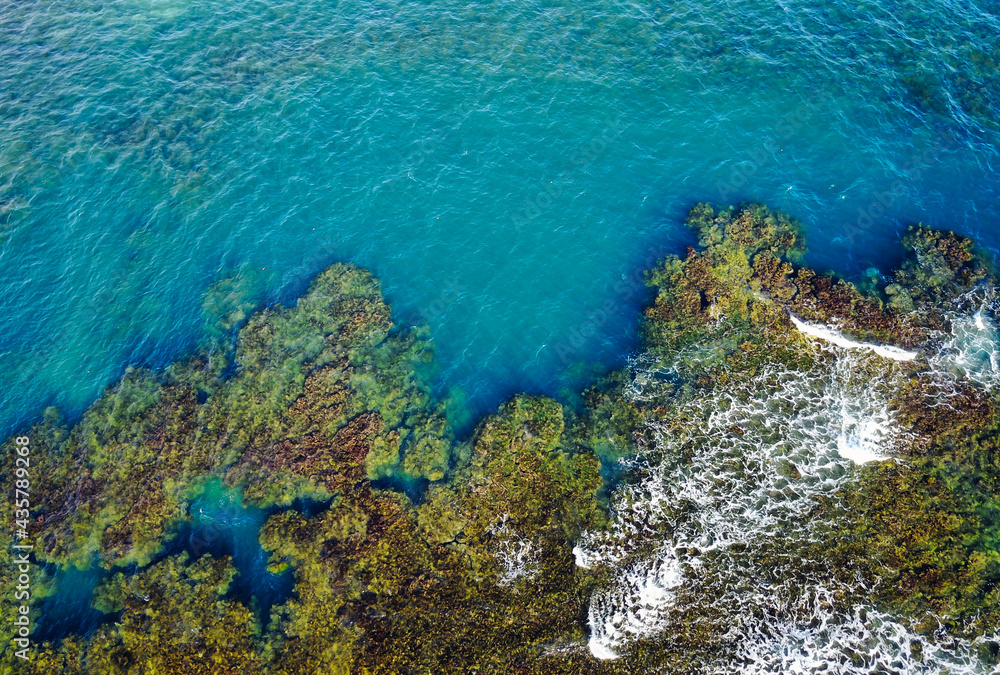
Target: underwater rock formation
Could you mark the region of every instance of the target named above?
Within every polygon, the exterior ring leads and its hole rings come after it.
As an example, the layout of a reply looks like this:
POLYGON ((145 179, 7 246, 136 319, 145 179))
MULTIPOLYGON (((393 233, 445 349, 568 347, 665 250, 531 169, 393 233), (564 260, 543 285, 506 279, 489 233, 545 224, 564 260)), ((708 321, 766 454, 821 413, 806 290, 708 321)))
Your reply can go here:
MULTIPOLYGON (((322 272, 295 306, 266 308, 248 317, 233 343, 214 335, 211 347, 158 373, 131 369, 71 427, 51 409, 29 431, 33 463, 34 619, 44 622, 44 597, 61 568, 105 568, 92 604, 107 620, 94 630, 45 642, 20 670, 39 673, 468 673, 780 672, 825 661, 834 673, 929 667, 943 663, 962 673, 996 664, 1000 642, 1000 416, 987 361, 969 359, 957 325, 994 325, 993 273, 968 239, 918 226, 906 234, 902 267, 878 286, 863 287, 802 267, 803 237, 796 222, 759 204, 718 211, 701 203, 688 216, 700 246, 659 263, 646 277, 656 294, 643 319, 643 348, 630 365, 584 391, 577 406, 527 394, 515 396, 478 424, 468 441, 454 438, 445 404, 430 391, 431 345, 423 330, 396 328, 373 276, 348 264, 322 272), (293 593, 265 610, 232 592, 236 568, 226 555, 195 555, 170 548, 208 482, 221 481, 248 505, 270 509, 259 538, 273 572, 293 575, 293 593)), ((12 485, 13 438, 4 443, 3 484, 12 485)), ((13 568, 9 538, 0 555, 0 576, 9 583, 13 568)), ((3 626, 4 660, 12 661, 9 623, 3 626)), ((235 327, 248 313, 238 306, 224 327, 235 327)), ((3 513, 3 533, 12 533, 12 513, 3 513)), ((11 617, 13 598, 4 596, 0 609, 11 617)))

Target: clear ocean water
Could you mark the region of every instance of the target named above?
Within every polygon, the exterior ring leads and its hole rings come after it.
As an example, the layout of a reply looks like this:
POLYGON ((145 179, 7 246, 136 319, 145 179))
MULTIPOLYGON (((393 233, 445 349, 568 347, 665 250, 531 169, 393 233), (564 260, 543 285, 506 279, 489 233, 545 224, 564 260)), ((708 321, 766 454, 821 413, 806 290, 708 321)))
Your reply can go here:
POLYGON ((72 420, 130 365, 162 366, 189 351, 207 332, 203 299, 210 283, 235 275, 248 297, 261 304, 292 300, 318 271, 334 261, 353 261, 376 272, 401 324, 428 323, 437 346, 441 390, 461 389, 479 414, 516 391, 555 393, 579 379, 580 363, 620 364, 636 344, 638 310, 647 298, 634 275, 666 252, 681 252, 692 236, 679 224, 692 203, 760 200, 791 213, 805 223, 813 264, 853 276, 894 263, 899 233, 914 221, 960 230, 995 250, 1000 240, 1000 3, 939 1, 699 0, 639 3, 623 0, 481 2, 162 0, 15 0, 0 8, 0 426, 4 434, 57 404, 72 420))

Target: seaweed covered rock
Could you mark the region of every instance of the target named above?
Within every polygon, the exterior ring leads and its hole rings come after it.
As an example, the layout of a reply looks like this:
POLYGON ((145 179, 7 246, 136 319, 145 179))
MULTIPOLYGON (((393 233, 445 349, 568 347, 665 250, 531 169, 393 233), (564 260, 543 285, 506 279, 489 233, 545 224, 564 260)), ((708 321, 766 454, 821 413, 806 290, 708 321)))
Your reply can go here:
POLYGON ((235 356, 236 374, 213 399, 207 415, 207 426, 222 448, 238 453, 253 445, 262 445, 283 437, 290 429, 286 413, 303 392, 307 376, 314 370, 346 359, 350 350, 385 339, 390 327, 388 307, 383 302, 376 282, 365 272, 341 265, 336 265, 321 273, 295 307, 266 309, 253 315, 239 334, 235 356))
POLYGON ((766 327, 782 319, 767 294, 774 294, 788 304, 802 289, 789 279, 795 269, 792 263, 802 252, 802 238, 799 225, 782 214, 777 214, 759 205, 750 205, 739 210, 725 209, 717 213, 708 204, 698 204, 689 214, 687 224, 698 232, 701 251, 690 247, 685 258, 669 257, 647 273, 647 283, 658 291, 653 305, 645 311, 644 342, 648 349, 672 351, 701 340, 712 323, 722 319, 766 327))
POLYGON ((100 627, 83 643, 73 638, 65 640, 56 648, 47 645, 23 672, 42 673, 94 673, 121 675, 160 672, 180 675, 206 672, 237 675, 261 673, 262 659, 258 637, 260 630, 252 613, 239 602, 225 598, 235 572, 228 559, 206 556, 194 561, 182 554, 161 561, 133 575, 116 574, 97 590, 95 603, 105 610, 119 615, 114 623, 100 627))
POLYGON ((400 475, 408 479, 442 480, 450 458, 451 436, 443 414, 431 398, 426 369, 431 360, 431 347, 425 335, 415 332, 390 332, 389 309, 380 297, 377 282, 365 271, 336 265, 323 273, 295 308, 256 315, 239 335, 236 377, 222 389, 218 404, 209 409, 208 429, 218 438, 219 452, 244 452, 231 468, 226 480, 245 488, 247 497, 257 503, 287 503, 299 495, 332 495, 344 481, 400 475))
POLYGON ((575 446, 572 440, 564 437, 565 425, 562 406, 554 400, 521 395, 512 399, 502 406, 498 414, 487 419, 478 430, 469 464, 469 483, 474 502, 470 507, 470 527, 479 527, 482 534, 496 528, 498 518, 519 531, 537 531, 552 528, 562 533, 567 540, 575 538, 581 529, 599 524, 602 517, 593 496, 601 486, 598 461, 592 452, 575 446))
POLYGON ((975 250, 973 241, 950 232, 933 230, 921 224, 910 228, 903 240, 906 258, 896 273, 893 282, 884 288, 889 298, 890 307, 901 312, 919 312, 923 314, 940 315, 941 310, 947 308, 947 303, 988 281, 990 274, 985 263, 975 250))
POLYGON ((804 248, 799 225, 782 214, 776 214, 760 204, 750 204, 717 212, 706 203, 694 206, 686 223, 698 231, 701 250, 689 249, 686 258, 669 257, 648 274, 646 281, 658 291, 653 305, 646 310, 645 341, 647 348, 672 350, 705 338, 704 329, 720 318, 764 329, 783 322, 789 312, 804 320, 834 325, 859 339, 914 347, 927 341, 934 331, 942 329, 948 302, 983 284, 992 284, 992 277, 983 260, 974 254, 972 240, 920 226, 912 228, 902 242, 907 257, 891 282, 868 294, 850 282, 797 265, 804 248))
POLYGON ((326 498, 360 480, 399 473, 413 479, 441 480, 449 463, 452 441, 448 426, 431 397, 425 367, 431 357, 427 339, 415 333, 394 331, 377 283, 367 272, 345 265, 335 265, 323 272, 293 308, 270 308, 253 315, 237 337, 234 374, 226 378, 203 357, 197 355, 160 373, 131 368, 69 429, 53 414, 31 429, 38 490, 47 496, 32 512, 42 546, 40 560, 86 568, 96 559, 103 565, 148 564, 162 548, 163 540, 186 515, 193 480, 216 473, 244 489, 246 498, 260 505, 285 504, 302 495, 326 498))
MULTIPOLYGON (((647 277, 658 293, 643 322, 646 352, 634 360, 630 382, 619 390, 638 430, 632 437, 643 454, 635 479, 612 496, 612 533, 589 532, 582 556, 588 565, 608 567, 615 581, 594 595, 591 626, 596 653, 617 653, 623 669, 666 668, 672 672, 708 672, 727 663, 781 662, 771 651, 799 650, 787 627, 798 626, 806 640, 817 621, 835 632, 860 612, 877 614, 879 625, 897 622, 897 631, 913 630, 913 650, 967 649, 970 660, 994 666, 996 657, 976 646, 1000 629, 996 524, 998 520, 996 394, 960 377, 962 369, 942 367, 954 354, 941 350, 941 330, 965 310, 983 332, 996 317, 990 298, 993 276, 966 238, 916 227, 903 240, 906 258, 888 286, 864 288, 799 266, 791 232, 767 226, 767 211, 753 205, 720 212, 702 204, 693 209, 688 223, 698 229, 701 248, 664 261, 647 277), (656 588, 644 609, 635 610, 630 599, 656 588), (879 342, 918 348, 914 353, 875 348, 879 342), (816 330, 806 335, 789 318, 810 321, 816 330), (730 629, 734 620, 748 633, 730 629)), ((872 649, 872 638, 863 638, 852 649, 872 649)), ((883 657, 873 653, 853 660, 874 662, 883 657)))
POLYGON ((324 512, 310 520, 291 510, 274 516, 262 528, 261 543, 265 550, 272 551, 271 569, 279 572, 292 566, 295 576, 296 597, 272 609, 268 647, 272 660, 268 672, 290 674, 312 672, 349 673, 357 650, 355 644, 362 634, 354 626, 353 613, 365 590, 362 582, 353 575, 351 569, 363 552, 368 541, 370 518, 368 513, 347 500, 339 498, 324 512))
POLYGON ((172 524, 183 518, 185 510, 184 483, 187 478, 210 469, 214 461, 210 456, 189 452, 195 445, 197 422, 196 390, 186 384, 164 381, 147 370, 129 370, 120 382, 95 403, 72 429, 66 429, 54 416, 30 430, 30 437, 47 440, 36 446, 34 475, 46 499, 36 504, 36 516, 43 552, 40 557, 53 562, 87 568, 96 557, 106 562, 147 564, 161 547, 161 541, 172 524))
POLYGON ((900 614, 924 620, 921 631, 938 630, 942 621, 951 633, 974 637, 1000 630, 1000 486, 1000 411, 996 398, 964 385, 946 391, 925 375, 906 386, 899 400, 901 422, 914 433, 904 462, 876 465, 862 474, 860 484, 843 492, 846 506, 845 527, 836 546, 838 559, 859 562, 872 578, 879 578, 878 595, 884 604, 900 614))
POLYGON ((450 483, 431 486, 423 503, 415 507, 403 496, 361 489, 342 495, 323 513, 310 519, 290 511, 274 516, 263 529, 262 543, 272 554, 273 569, 294 569, 297 597, 272 610, 274 672, 310 672, 321 663, 338 672, 468 672, 484 668, 506 673, 530 656, 543 654, 545 644, 580 644, 583 638, 583 614, 589 578, 573 564, 572 534, 600 520, 594 494, 600 486, 596 458, 588 451, 566 452, 562 407, 553 400, 517 396, 480 426, 473 443, 474 451, 462 461, 450 483))
MULTIPOLYGON (((206 312, 215 318, 210 349, 157 373, 132 368, 72 426, 50 410, 25 434, 31 438, 34 503, 30 515, 37 600, 50 590, 52 569, 97 564, 111 569, 92 603, 106 618, 93 632, 39 645, 30 673, 556 673, 711 672, 797 653, 796 640, 821 624, 847 646, 836 658, 883 667, 850 632, 850 618, 871 614, 909 636, 911 654, 896 655, 905 669, 944 636, 986 649, 980 663, 996 665, 987 636, 1000 629, 1000 410, 996 391, 943 366, 938 346, 954 317, 975 306, 977 322, 995 321, 991 272, 966 238, 917 226, 903 240, 906 257, 889 282, 858 285, 802 267, 803 239, 798 223, 759 204, 719 210, 699 203, 687 217, 700 245, 662 262, 646 276, 657 293, 643 320, 643 349, 623 371, 609 374, 567 405, 542 396, 515 395, 477 425, 470 439, 456 442, 443 403, 431 391, 432 348, 423 329, 397 330, 373 276, 348 264, 328 267, 293 307, 270 307, 251 315, 242 289, 221 281, 206 296, 206 312), (259 538, 273 572, 290 572, 295 589, 261 616, 231 591, 236 572, 229 557, 163 553, 207 480, 233 488, 246 502, 269 510, 259 538), (876 342, 916 349, 901 358, 876 342)), ((4 485, 11 485, 15 440, 2 445, 4 485)), ((10 538, 6 538, 0 575, 10 581, 10 538)), ((0 524, 11 533, 11 513, 2 514, 0 524)))

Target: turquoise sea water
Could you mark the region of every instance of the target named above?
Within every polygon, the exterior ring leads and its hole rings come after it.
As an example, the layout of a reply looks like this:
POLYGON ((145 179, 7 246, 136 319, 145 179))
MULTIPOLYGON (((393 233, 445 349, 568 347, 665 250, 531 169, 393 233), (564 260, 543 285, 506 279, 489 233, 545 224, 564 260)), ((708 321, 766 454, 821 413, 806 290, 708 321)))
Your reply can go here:
POLYGON ((377 273, 402 324, 428 323, 437 346, 441 389, 460 388, 480 413, 516 391, 554 392, 572 382, 575 362, 619 363, 635 345, 638 309, 646 299, 634 273, 691 240, 678 222, 693 202, 756 199, 790 212, 805 223, 815 265, 853 275, 892 263, 899 231, 917 220, 976 236, 986 247, 1000 247, 1000 43, 1000 2, 614 1, 466 3, 168 0, 19 0, 0 9, 0 421, 4 433, 58 404, 72 419, 130 364, 158 366, 171 362, 203 338, 209 321, 201 305, 209 284, 231 275, 255 302, 289 301, 328 263, 349 259, 377 273))

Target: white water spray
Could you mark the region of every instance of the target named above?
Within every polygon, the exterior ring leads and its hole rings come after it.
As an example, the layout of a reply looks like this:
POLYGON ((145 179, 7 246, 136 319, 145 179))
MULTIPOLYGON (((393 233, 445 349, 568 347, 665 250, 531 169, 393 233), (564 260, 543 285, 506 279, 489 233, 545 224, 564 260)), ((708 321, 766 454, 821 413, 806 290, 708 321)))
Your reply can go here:
MULTIPOLYGON (((587 534, 573 552, 582 567, 611 566, 614 582, 594 594, 589 611, 590 653, 601 660, 617 658, 632 640, 671 632, 670 624, 711 594, 716 605, 731 608, 731 641, 741 646, 730 664, 720 665, 719 673, 812 673, 820 669, 832 675, 851 675, 876 671, 979 673, 974 642, 929 641, 890 617, 861 606, 834 611, 833 590, 817 580, 804 589, 793 573, 768 575, 754 568, 752 551, 764 551, 772 541, 806 542, 816 535, 808 515, 819 497, 829 501, 852 476, 854 464, 889 458, 909 436, 896 425, 890 401, 906 377, 896 362, 917 356, 893 351, 894 359, 861 342, 843 346, 833 339, 814 344, 812 366, 789 368, 773 364, 753 378, 672 408, 671 418, 651 423, 657 447, 632 465, 640 480, 620 488, 613 498, 611 530, 587 534)), ((634 398, 648 402, 672 390, 659 384, 682 375, 683 366, 666 367, 657 364, 654 371, 637 371, 633 380, 634 398)))
POLYGON ((956 372, 965 379, 990 390, 1000 387, 1000 333, 996 320, 997 300, 990 294, 979 305, 978 310, 972 313, 955 312, 950 316, 951 332, 946 335, 939 351, 928 362, 946 381, 956 372))
POLYGON ((513 529, 508 526, 509 515, 504 513, 499 524, 492 529, 494 552, 494 556, 500 567, 500 585, 505 586, 512 586, 519 578, 529 578, 538 572, 537 552, 531 541, 521 538, 513 529))
POLYGON ((899 361, 912 361, 918 356, 918 352, 905 350, 899 347, 854 341, 830 327, 805 322, 790 313, 790 319, 798 330, 803 333, 845 349, 857 349, 870 351, 884 358, 899 361))

